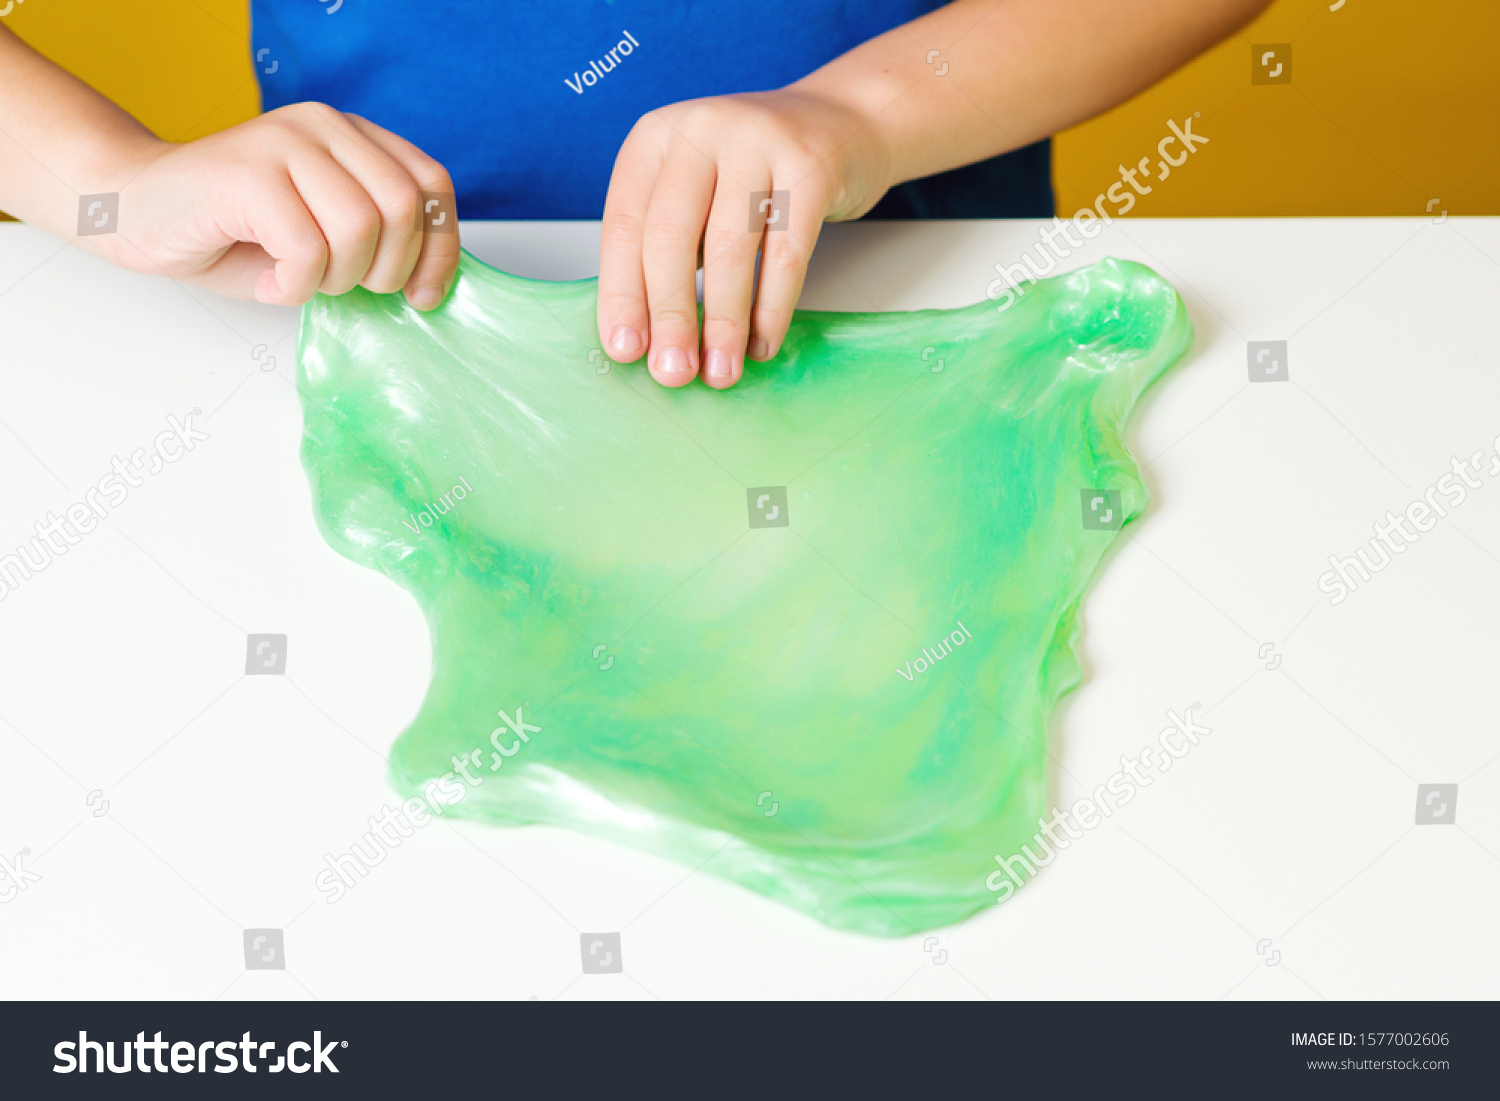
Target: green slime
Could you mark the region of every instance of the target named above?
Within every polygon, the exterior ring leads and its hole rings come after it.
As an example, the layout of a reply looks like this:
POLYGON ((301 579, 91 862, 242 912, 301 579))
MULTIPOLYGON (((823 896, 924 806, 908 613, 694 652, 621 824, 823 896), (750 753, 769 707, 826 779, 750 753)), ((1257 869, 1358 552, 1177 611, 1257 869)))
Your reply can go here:
POLYGON ((431 314, 361 289, 309 302, 301 318, 298 384, 306 417, 303 455, 321 531, 339 553, 389 576, 415 596, 431 626, 433 677, 421 711, 390 752, 392 781, 403 794, 452 804, 445 812, 503 824, 552 823, 614 840, 729 879, 840 928, 893 937, 955 923, 989 903, 996 857, 1019 852, 1046 812, 1046 739, 1052 707, 1081 680, 1075 651, 1081 595, 1120 523, 1140 515, 1147 493, 1120 432, 1141 391, 1190 345, 1193 331, 1177 292, 1146 267, 1113 260, 1036 284, 1011 305, 900 313, 797 312, 779 354, 727 391, 661 388, 640 365, 615 364, 596 346, 596 280, 549 284, 508 275, 464 254, 452 295, 431 314))

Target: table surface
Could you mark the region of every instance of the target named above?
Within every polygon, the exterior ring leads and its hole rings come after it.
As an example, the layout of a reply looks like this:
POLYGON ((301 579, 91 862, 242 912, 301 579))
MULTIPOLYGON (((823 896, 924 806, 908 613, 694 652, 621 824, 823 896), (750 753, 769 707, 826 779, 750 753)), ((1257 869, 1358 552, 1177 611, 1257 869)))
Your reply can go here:
MULTIPOLYGON (((313 885, 326 853, 345 851, 390 797, 383 755, 421 703, 431 660, 425 622, 405 591, 336 555, 317 534, 298 454, 302 418, 294 387, 294 310, 240 303, 108 266, 22 225, 0 225, 0 548, 6 552, 188 411, 210 438, 153 474, 76 546, 0 600, 0 858, 33 874, 22 891, 0 879, 0 997, 64 998, 1490 998, 1500 993, 1500 748, 1494 699, 1500 595, 1500 492, 1488 467, 1500 426, 1500 359, 1494 335, 1500 276, 1500 218, 1117 221, 1059 267, 1116 256, 1145 262, 1179 287, 1198 331, 1193 351, 1143 402, 1126 438, 1144 468, 1153 504, 1117 541, 1083 609, 1085 681, 1053 718, 1054 802, 1063 807, 1097 787, 1195 701, 1211 734, 1010 899, 955 928, 895 941, 841 933, 707 873, 559 829, 442 822, 419 831, 334 905, 313 885), (1331 554, 1350 556, 1389 510, 1401 511, 1477 450, 1480 488, 1338 606, 1317 588, 1331 554), (285 675, 244 676, 247 633, 288 635, 285 675), (623 973, 582 975, 580 934, 619 932, 623 973), (1251 384, 1246 342, 1288 340, 1288 380, 1251 384), (243 929, 283 929, 285 970, 246 970, 243 929), (1420 824, 1419 784, 1458 784, 1455 821, 1420 824)), ((890 310, 965 305, 1037 239, 1037 222, 948 222, 827 226, 801 304, 812 309, 890 310)), ((567 280, 596 273, 597 223, 465 224, 464 244, 491 264, 532 277, 567 280)))

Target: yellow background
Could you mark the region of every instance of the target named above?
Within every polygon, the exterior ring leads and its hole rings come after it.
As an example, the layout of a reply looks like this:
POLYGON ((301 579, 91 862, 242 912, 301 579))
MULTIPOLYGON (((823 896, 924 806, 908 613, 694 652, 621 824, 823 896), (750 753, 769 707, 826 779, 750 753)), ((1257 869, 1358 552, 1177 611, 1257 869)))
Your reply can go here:
MULTIPOLYGON (((1107 114, 1059 135, 1053 164, 1060 214, 1069 215, 1119 179, 1119 169, 1155 153, 1169 117, 1180 121, 1200 111, 1192 129, 1210 139, 1188 162, 1138 200, 1131 216, 1417 215, 1434 199, 1451 214, 1500 214, 1500 1, 1458 0, 1431 4, 1377 0, 1347 0, 1334 12, 1330 1, 1278 0, 1250 26, 1173 75, 1107 114), (1251 86, 1252 44, 1292 43, 1292 84, 1251 86)), ((248 45, 249 0, 157 0, 147 8, 98 0, 20 0, 5 21, 18 35, 130 111, 165 139, 185 141, 250 118, 259 108, 248 45)))

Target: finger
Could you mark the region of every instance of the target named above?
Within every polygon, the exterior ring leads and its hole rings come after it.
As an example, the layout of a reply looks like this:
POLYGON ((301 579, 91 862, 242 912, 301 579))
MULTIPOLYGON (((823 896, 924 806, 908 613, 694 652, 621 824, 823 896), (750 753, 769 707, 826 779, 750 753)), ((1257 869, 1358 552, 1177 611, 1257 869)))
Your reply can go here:
POLYGON ((597 322, 601 343, 613 360, 633 364, 646 350, 649 343, 649 315, 642 257, 644 229, 650 201, 662 164, 662 155, 657 144, 633 132, 622 146, 615 163, 606 197, 601 230, 601 252, 597 307, 597 322))
POLYGON ((779 349, 787 330, 804 282, 808 260, 821 230, 826 203, 809 186, 792 190, 788 197, 784 229, 777 229, 774 223, 767 226, 761 245, 760 278, 752 311, 748 357, 763 362, 773 357, 779 349))
POLYGON ((376 252, 381 229, 380 211, 364 188, 340 165, 322 149, 314 148, 293 157, 289 165, 292 180, 327 243, 328 263, 318 290, 329 295, 341 295, 359 284, 364 277, 376 252))
POLYGON ((328 261, 328 245, 317 223, 289 176, 279 176, 254 190, 260 195, 256 206, 245 214, 243 225, 235 235, 248 239, 244 247, 235 246, 227 255, 232 265, 244 264, 247 276, 257 265, 261 268, 254 281, 254 298, 262 303, 293 306, 309 300, 323 281, 328 261), (253 248, 262 249, 267 259, 261 261, 254 255, 253 248))
POLYGON ((770 174, 745 171, 720 174, 704 240, 703 380, 711 387, 723 389, 736 383, 742 375, 749 336, 756 254, 762 236, 750 228, 764 223, 765 213, 752 202, 753 196, 737 180, 759 180, 768 191, 770 174))
POLYGON ((646 219, 642 258, 650 320, 650 349, 648 361, 653 378, 665 385, 681 386, 695 378, 699 367, 696 280, 698 248, 714 193, 715 164, 694 149, 682 154, 668 157, 653 192, 646 219))
MULTIPOLYGON (((269 286, 275 287, 274 269, 276 262, 261 245, 253 241, 236 241, 195 278, 195 284, 213 292, 230 297, 256 299, 259 280, 263 273, 267 275, 269 286)), ((316 282, 312 282, 309 297, 316 289, 316 282)))
POLYGON ((421 251, 422 231, 417 219, 421 204, 420 186, 405 167, 359 127, 352 116, 340 115, 331 135, 326 138, 329 154, 363 189, 377 210, 380 222, 376 247, 367 269, 359 278, 358 283, 376 293, 393 293, 401 288, 414 269, 421 251))
POLYGON ((450 175, 442 165, 408 141, 361 117, 350 114, 349 119, 359 130, 402 168, 416 185, 418 208, 422 226, 416 259, 405 281, 405 292, 409 302, 416 308, 424 310, 434 308, 444 299, 454 280, 459 262, 461 247, 454 190, 450 175))

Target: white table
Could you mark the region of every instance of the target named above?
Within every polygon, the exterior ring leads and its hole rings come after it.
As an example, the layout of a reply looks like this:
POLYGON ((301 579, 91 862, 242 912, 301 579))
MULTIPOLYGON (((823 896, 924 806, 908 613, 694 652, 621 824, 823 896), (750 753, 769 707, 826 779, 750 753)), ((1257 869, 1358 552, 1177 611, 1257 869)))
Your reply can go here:
MULTIPOLYGON (((1141 406, 1128 437, 1153 493, 1151 511, 1119 540, 1084 608, 1086 680, 1055 718, 1056 803, 1070 805, 1157 737, 1168 712, 1199 701, 1212 735, 1007 902, 935 937, 888 941, 841 933, 708 874, 558 829, 436 824, 417 833, 334 906, 313 886, 325 854, 346 849, 390 796, 382 754, 415 713, 426 686, 429 642, 416 604, 392 583, 337 556, 316 533, 303 469, 292 350, 296 311, 238 303, 108 267, 19 224, 0 227, 0 555, 128 457, 193 408, 210 438, 155 474, 67 553, 0 601, 0 856, 41 876, 0 904, 0 997, 292 998, 987 997, 1474 998, 1500 995, 1500 748, 1496 712, 1500 609, 1500 489, 1497 475, 1338 607, 1316 588, 1330 554, 1351 555, 1389 508, 1398 511, 1500 431, 1500 358, 1494 337, 1500 279, 1500 219, 1276 221, 1128 221, 1109 227, 1063 268, 1113 255, 1144 261, 1179 286, 1199 332, 1194 351, 1141 406), (1289 382, 1249 383, 1246 341, 1289 340, 1289 382), (244 676, 247 633, 288 634, 286 675, 244 676), (579 935, 619 931, 624 974, 581 975, 579 935), (245 928, 283 929, 285 970, 245 970, 245 928), (1415 825, 1420 783, 1458 783, 1456 822, 1415 825)), ((836 225, 825 230, 802 303, 813 308, 888 310, 968 304, 1037 237, 1035 222, 836 225)), ((492 264, 536 278, 576 278, 596 272, 597 224, 468 224, 464 243, 492 264)))

